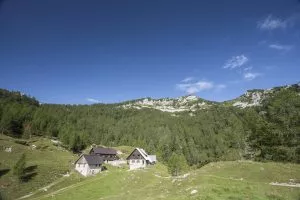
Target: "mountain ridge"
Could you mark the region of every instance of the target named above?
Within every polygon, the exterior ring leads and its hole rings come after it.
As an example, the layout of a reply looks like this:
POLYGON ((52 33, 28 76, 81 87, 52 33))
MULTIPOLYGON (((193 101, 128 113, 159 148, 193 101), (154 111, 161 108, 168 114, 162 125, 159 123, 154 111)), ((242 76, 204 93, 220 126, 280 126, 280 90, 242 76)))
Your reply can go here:
POLYGON ((282 89, 287 89, 291 87, 298 88, 300 87, 299 83, 296 84, 288 85, 270 88, 271 89, 254 89, 248 90, 240 96, 231 100, 220 102, 206 100, 199 97, 195 95, 189 95, 183 96, 176 98, 164 98, 154 99, 149 97, 145 98, 138 99, 121 103, 122 104, 121 108, 127 109, 132 108, 136 109, 149 108, 156 109, 165 112, 186 112, 184 111, 195 112, 196 110, 207 109, 213 105, 229 105, 234 106, 239 108, 243 108, 257 106, 261 105, 265 98, 269 98, 272 94, 282 89))
MULTIPOLYGON (((165 112, 184 112, 188 111, 190 112, 194 112, 199 109, 206 109, 213 105, 229 105, 241 108, 256 106, 260 106, 265 97, 267 97, 271 94, 281 89, 286 89, 292 87, 300 87, 300 81, 298 83, 280 86, 276 86, 268 89, 252 89, 248 90, 243 94, 233 99, 228 100, 219 102, 210 100, 204 99, 196 95, 185 95, 174 98, 167 97, 163 98, 154 98, 150 97, 140 98, 113 103, 104 103, 82 104, 66 104, 46 103, 42 103, 38 100, 39 104, 68 105, 118 105, 118 108, 130 109, 128 108, 139 109, 145 108, 156 109, 165 112)), ((21 97, 23 96, 35 99, 34 97, 18 91, 10 91, 5 89, 1 89, 9 92, 13 92, 20 95, 21 97)))

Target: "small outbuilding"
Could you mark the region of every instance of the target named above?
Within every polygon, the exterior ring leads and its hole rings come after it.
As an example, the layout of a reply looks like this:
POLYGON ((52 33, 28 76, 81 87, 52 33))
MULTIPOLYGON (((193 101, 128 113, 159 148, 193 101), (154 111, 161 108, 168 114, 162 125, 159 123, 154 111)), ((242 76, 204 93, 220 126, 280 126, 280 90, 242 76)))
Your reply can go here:
POLYGON ((127 162, 128 160, 129 167, 132 171, 132 169, 144 168, 148 165, 154 165, 156 162, 156 155, 148 155, 145 151, 144 149, 140 148, 135 148, 131 154, 127 157, 127 162))
POLYGON ((96 155, 88 155, 84 154, 79 157, 79 158, 75 163, 75 170, 76 170, 84 176, 88 176, 96 174, 102 171, 102 165, 104 161, 100 156, 96 155))

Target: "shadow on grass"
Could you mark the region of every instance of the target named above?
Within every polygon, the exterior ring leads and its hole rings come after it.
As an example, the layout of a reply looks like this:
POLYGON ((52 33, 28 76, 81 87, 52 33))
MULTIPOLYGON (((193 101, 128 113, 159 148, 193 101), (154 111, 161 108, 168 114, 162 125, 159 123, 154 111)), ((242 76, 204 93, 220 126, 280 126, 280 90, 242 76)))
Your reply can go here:
POLYGON ((27 182, 31 180, 31 179, 37 175, 37 172, 30 172, 32 173, 28 173, 23 176, 22 175, 22 179, 21 177, 22 182, 27 182))
POLYGON ((27 182, 31 180, 31 179, 37 175, 37 172, 34 171, 37 169, 37 165, 31 165, 33 166, 26 167, 24 170, 24 174, 21 179, 23 183, 24 182, 27 182))
POLYGON ((11 170, 9 169, 1 169, 0 172, 0 177, 1 177, 6 174, 11 170))
POLYGON ((33 166, 26 167, 24 170, 25 173, 30 173, 36 170, 37 169, 37 165, 31 165, 33 166))

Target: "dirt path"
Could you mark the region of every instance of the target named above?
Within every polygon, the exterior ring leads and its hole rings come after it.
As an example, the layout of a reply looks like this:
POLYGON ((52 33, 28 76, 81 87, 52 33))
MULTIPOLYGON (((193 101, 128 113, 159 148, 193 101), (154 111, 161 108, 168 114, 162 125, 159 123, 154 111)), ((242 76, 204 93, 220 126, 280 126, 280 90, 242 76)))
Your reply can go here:
MULTIPOLYGON (((212 175, 203 175, 206 176, 222 179, 225 179, 237 181, 244 181, 246 182, 255 184, 256 183, 264 183, 262 182, 246 181, 246 180, 242 178, 238 179, 234 178, 230 178, 218 176, 212 175)), ((277 186, 292 187, 299 187, 300 189, 300 184, 283 183, 274 182, 270 182, 272 183, 265 183, 263 184, 268 184, 273 186, 277 186)))
POLYGON ((53 186, 61 182, 65 179, 65 177, 61 177, 60 179, 44 187, 39 189, 34 192, 31 192, 31 193, 18 198, 17 200, 25 199, 30 197, 36 194, 41 191, 46 191, 53 186))
POLYGON ((166 176, 168 177, 161 176, 157 174, 154 174, 155 177, 168 179, 173 177, 170 176, 166 176))
MULTIPOLYGON (((63 191, 64 191, 85 185, 85 184, 97 181, 98 181, 106 176, 101 176, 91 180, 88 180, 71 185, 57 190, 43 195, 32 199, 33 200, 38 200, 53 196, 63 191)), ((225 177, 213 175, 201 175, 219 179, 225 179, 235 181, 242 181, 254 184, 260 183, 261 184, 268 184, 274 186, 294 187, 300 187, 300 184, 279 183, 277 182, 265 183, 252 181, 248 181, 242 178, 225 177)), ((48 189, 57 184, 63 181, 65 177, 62 177, 61 179, 53 183, 49 184, 49 185, 38 190, 34 192, 16 199, 18 200, 25 199, 30 197, 36 194, 41 191, 45 191, 45 189, 48 189)), ((119 193, 121 194, 112 195, 104 197, 99 198, 99 199, 103 199, 116 198, 122 196, 120 195, 125 195, 128 193, 119 193)), ((155 177, 164 179, 168 179, 173 178, 170 176, 161 176, 157 174, 154 174, 155 177)), ((139 191, 141 189, 139 189, 135 191, 139 191)), ((147 186, 145 187, 149 187, 151 186, 147 186)), ((146 188, 141 188, 144 189, 146 188)))
MULTIPOLYGON (((105 177, 103 176, 101 176, 101 177, 93 179, 94 180, 89 180, 82 182, 77 183, 63 188, 57 190, 41 196, 31 199, 32 200, 38 200, 53 196, 56 194, 60 193, 60 192, 75 188, 95 181, 99 181, 101 179, 105 177)), ((128 194, 125 192, 122 193, 108 196, 99 198, 100 199, 104 199, 115 198, 128 194)), ((137 191, 144 190, 146 188, 151 188, 152 186, 153 185, 149 185, 147 186, 133 191, 137 191)), ((33 195, 33 194, 30 194, 29 196, 27 195, 23 197, 23 199, 27 198, 33 195)), ((163 177, 158 175, 158 176, 155 177, 164 178, 171 178, 169 177, 163 177)), ((38 191, 37 191, 34 193, 35 194, 41 190, 41 189, 38 191)), ((53 185, 55 185, 54 183, 53 185)), ((21 199, 20 197, 19 199, 21 199)))
POLYGON ((105 177, 106 176, 102 176, 94 179, 81 182, 80 182, 76 184, 71 185, 60 189, 47 194, 43 195, 39 197, 34 198, 31 200, 38 200, 52 196, 53 196, 58 193, 62 191, 63 191, 74 188, 84 185, 87 183, 88 183, 92 182, 97 181, 105 177))
MULTIPOLYGON (((31 199, 32 200, 37 200, 52 196, 62 191, 70 189, 81 186, 87 183, 97 181, 100 179, 104 178, 104 176, 101 176, 101 177, 90 180, 89 180, 82 182, 77 183, 63 188, 57 190, 41 196, 31 199)), ((18 200, 25 199, 30 197, 36 194, 41 191, 46 191, 43 189, 48 189, 53 186, 63 181, 65 177, 62 177, 62 179, 56 182, 52 183, 47 186, 40 189, 32 193, 21 197, 16 200, 18 200)))
POLYGON ((300 184, 295 184, 285 183, 271 182, 270 185, 277 186, 292 187, 299 187, 300 189, 300 184))

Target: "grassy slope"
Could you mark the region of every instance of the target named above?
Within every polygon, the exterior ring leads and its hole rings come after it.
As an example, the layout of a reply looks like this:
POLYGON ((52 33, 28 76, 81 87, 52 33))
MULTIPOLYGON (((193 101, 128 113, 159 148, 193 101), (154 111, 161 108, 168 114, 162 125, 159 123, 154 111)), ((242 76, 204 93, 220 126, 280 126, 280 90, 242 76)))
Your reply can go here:
MULTIPOLYGON (((11 169, 15 162, 20 156, 22 152, 26 152, 27 158, 27 166, 37 165, 36 172, 38 174, 26 183, 19 184, 10 171, 2 176, 0 180, 1 189, 12 199, 33 192, 33 195, 24 199, 70 199, 74 200, 79 199, 107 199, 112 200, 122 199, 126 200, 137 199, 202 199, 300 199, 300 188, 273 186, 269 185, 270 182, 288 182, 290 178, 300 180, 300 166, 295 164, 244 162, 235 161, 233 162, 220 162, 208 164, 200 169, 190 171, 190 175, 185 178, 174 179, 170 177, 165 166, 160 164, 146 170, 128 171, 128 167, 118 168, 108 166, 108 170, 93 177, 84 178, 76 173, 72 173, 70 177, 61 177, 67 171, 73 168, 72 163, 77 157, 69 152, 55 146, 47 139, 40 139, 30 144, 35 144, 38 148, 33 150, 30 146, 26 146, 15 143, 14 139, 4 136, 0 136, 0 145, 3 147, 13 146, 13 153, 8 153, 1 150, 0 153, 1 162, 0 169, 11 169), (37 190, 53 182, 57 183, 45 190, 37 190), (192 190, 197 190, 197 193, 191 194, 192 190)), ((132 147, 124 146, 117 148, 125 153, 120 156, 125 159, 132 149, 132 147)))
POLYGON ((71 181, 67 179, 45 192, 40 192, 29 199, 41 200, 54 199, 71 200, 83 199, 87 200, 104 199, 115 200, 122 199, 126 200, 137 199, 146 199, 150 200, 159 199, 230 199, 300 199, 300 188, 273 186, 268 183, 273 182, 288 182, 289 179, 300 179, 300 166, 295 164, 244 162, 235 161, 233 162, 222 162, 212 163, 201 168, 190 172, 190 175, 185 178, 178 178, 176 179, 169 177, 165 166, 159 164, 151 168, 146 170, 128 171, 127 168, 117 168, 109 167, 109 170, 93 177, 85 178, 82 182, 75 178, 71 181), (197 190, 197 193, 191 194, 192 190, 197 190))
POLYGON ((1 149, 0 154, 0 169, 1 173, 0 184, 2 193, 10 199, 14 199, 19 196, 27 194, 32 191, 42 187, 51 183, 59 178, 68 171, 72 165, 71 164, 77 156, 75 156, 71 153, 61 148, 54 146, 52 142, 48 139, 42 139, 40 138, 35 141, 30 142, 30 146, 23 145, 15 143, 15 139, 2 135, 0 135, 0 145, 1 149), (29 181, 20 184, 16 178, 12 174, 12 169, 14 165, 20 157, 22 153, 26 153, 26 157, 27 167, 33 166, 31 173, 35 173, 29 181), (4 147, 12 147, 12 152, 10 153, 4 151, 4 147), (36 145, 37 149, 32 149, 32 145, 36 145), (8 169, 8 174, 3 172, 8 169))

